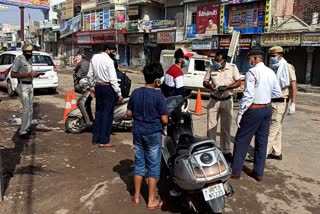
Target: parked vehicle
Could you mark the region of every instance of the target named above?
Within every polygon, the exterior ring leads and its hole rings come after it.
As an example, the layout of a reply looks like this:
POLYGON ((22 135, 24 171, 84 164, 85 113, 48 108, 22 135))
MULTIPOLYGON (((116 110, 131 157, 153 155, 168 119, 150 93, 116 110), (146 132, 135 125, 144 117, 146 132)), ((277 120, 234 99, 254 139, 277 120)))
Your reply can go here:
MULTIPOLYGON (((184 85, 186 92, 187 95, 191 93, 194 90, 200 89, 202 91, 206 91, 208 92, 209 90, 203 87, 203 81, 206 74, 209 70, 213 64, 213 58, 201 55, 198 54, 193 52, 194 56, 190 58, 190 62, 188 66, 182 69, 184 73, 184 85)), ((171 65, 173 65, 175 60, 174 57, 174 50, 161 50, 160 62, 165 72, 166 71, 167 71, 171 65)), ((243 92, 244 88, 244 75, 241 75, 241 81, 242 79, 241 86, 238 88, 234 89, 235 93, 235 98, 240 96, 243 92)))
MULTIPOLYGON (((91 110, 91 106, 92 96, 91 98, 90 93, 92 85, 86 76, 79 81, 79 85, 81 88, 82 94, 78 100, 77 103, 78 108, 70 112, 65 123, 65 127, 67 132, 71 133, 76 134, 80 133, 84 131, 88 128, 91 128, 94 122, 93 115, 91 110)), ((133 126, 133 122, 132 118, 126 115, 129 98, 125 98, 121 103, 119 103, 115 106, 114 113, 113 128, 126 128, 131 129, 133 126)))
MULTIPOLYGON (((33 79, 33 85, 34 89, 49 89, 50 93, 55 93, 58 86, 58 80, 57 69, 52 60, 49 54, 43 52, 33 51, 32 64, 32 70, 38 72, 44 73, 45 74, 33 79)), ((7 71, 5 75, 0 75, 0 87, 6 87, 9 95, 12 96, 15 94, 18 82, 16 78, 11 78, 11 73, 10 69, 12 66, 14 60, 17 56, 23 53, 20 51, 8 51, 0 54, 0 73, 7 71)))
POLYGON ((182 201, 186 204, 196 213, 210 212, 217 213, 222 213, 225 205, 224 199, 225 195, 229 196, 233 196, 233 189, 231 185, 228 181, 231 170, 222 153, 215 145, 214 141, 206 137, 198 137, 194 135, 192 121, 192 117, 185 104, 185 99, 181 96, 177 96, 167 98, 167 103, 169 115, 169 123, 167 127, 167 135, 164 139, 162 153, 163 159, 161 177, 167 180, 170 188, 177 187, 181 193, 182 201))

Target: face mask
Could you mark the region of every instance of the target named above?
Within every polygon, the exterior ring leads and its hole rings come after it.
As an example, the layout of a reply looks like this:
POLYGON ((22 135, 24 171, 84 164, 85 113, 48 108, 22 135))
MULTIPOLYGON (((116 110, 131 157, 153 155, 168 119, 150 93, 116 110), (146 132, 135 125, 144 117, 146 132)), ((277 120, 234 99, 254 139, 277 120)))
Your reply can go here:
POLYGON ((253 64, 253 61, 249 61, 249 63, 248 63, 250 68, 256 67, 255 66, 255 64, 253 64))
POLYGON ((109 55, 111 59, 114 59, 115 58, 115 54, 111 53, 109 55))
POLYGON ((26 54, 25 52, 24 57, 25 55, 26 59, 28 59, 32 58, 32 54, 26 54))
POLYGON ((279 62, 279 60, 277 56, 273 57, 271 57, 271 63, 274 64, 278 64, 279 62))
POLYGON ((190 61, 185 59, 184 62, 183 67, 188 67, 188 66, 190 62, 190 61))
POLYGON ((215 62, 214 64, 214 68, 217 70, 222 68, 222 63, 220 62, 215 62))

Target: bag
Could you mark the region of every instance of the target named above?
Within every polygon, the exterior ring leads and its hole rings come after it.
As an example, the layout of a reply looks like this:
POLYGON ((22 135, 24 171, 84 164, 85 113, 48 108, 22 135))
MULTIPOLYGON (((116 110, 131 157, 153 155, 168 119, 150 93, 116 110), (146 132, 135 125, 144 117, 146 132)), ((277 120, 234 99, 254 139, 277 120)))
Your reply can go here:
POLYGON ((131 86, 131 79, 124 73, 117 69, 116 71, 119 85, 121 90, 122 95, 124 98, 129 97, 131 86))

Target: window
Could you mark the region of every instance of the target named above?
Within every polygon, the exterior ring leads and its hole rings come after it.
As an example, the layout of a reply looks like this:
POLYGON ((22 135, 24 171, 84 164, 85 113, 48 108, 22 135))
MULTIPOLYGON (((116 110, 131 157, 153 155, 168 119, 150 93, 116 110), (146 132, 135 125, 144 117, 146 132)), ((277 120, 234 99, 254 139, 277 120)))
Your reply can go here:
POLYGON ((194 70, 199 71, 208 71, 210 67, 210 62, 205 60, 195 60, 195 65, 194 70))
POLYGON ((4 55, 1 55, 0 58, 0 65, 4 65, 3 61, 4 59, 4 55))
POLYGON ((192 12, 191 24, 196 24, 196 18, 197 14, 195 11, 193 14, 192 12))
POLYGON ((13 63, 15 56, 11 54, 4 54, 3 57, 4 57, 3 60, 3 65, 9 65, 13 63))
POLYGON ((46 66, 52 66, 54 65, 52 61, 50 56, 38 55, 33 55, 32 59, 32 63, 34 64, 38 64, 46 66))

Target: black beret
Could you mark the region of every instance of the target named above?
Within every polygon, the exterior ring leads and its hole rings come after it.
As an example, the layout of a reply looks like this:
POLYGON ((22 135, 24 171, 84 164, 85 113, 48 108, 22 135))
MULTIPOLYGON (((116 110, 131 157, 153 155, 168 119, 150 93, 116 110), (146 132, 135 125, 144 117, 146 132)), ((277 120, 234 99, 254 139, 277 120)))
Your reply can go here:
POLYGON ((110 44, 108 44, 104 45, 104 50, 108 49, 111 50, 115 50, 116 52, 117 48, 115 44, 108 43, 110 44))

